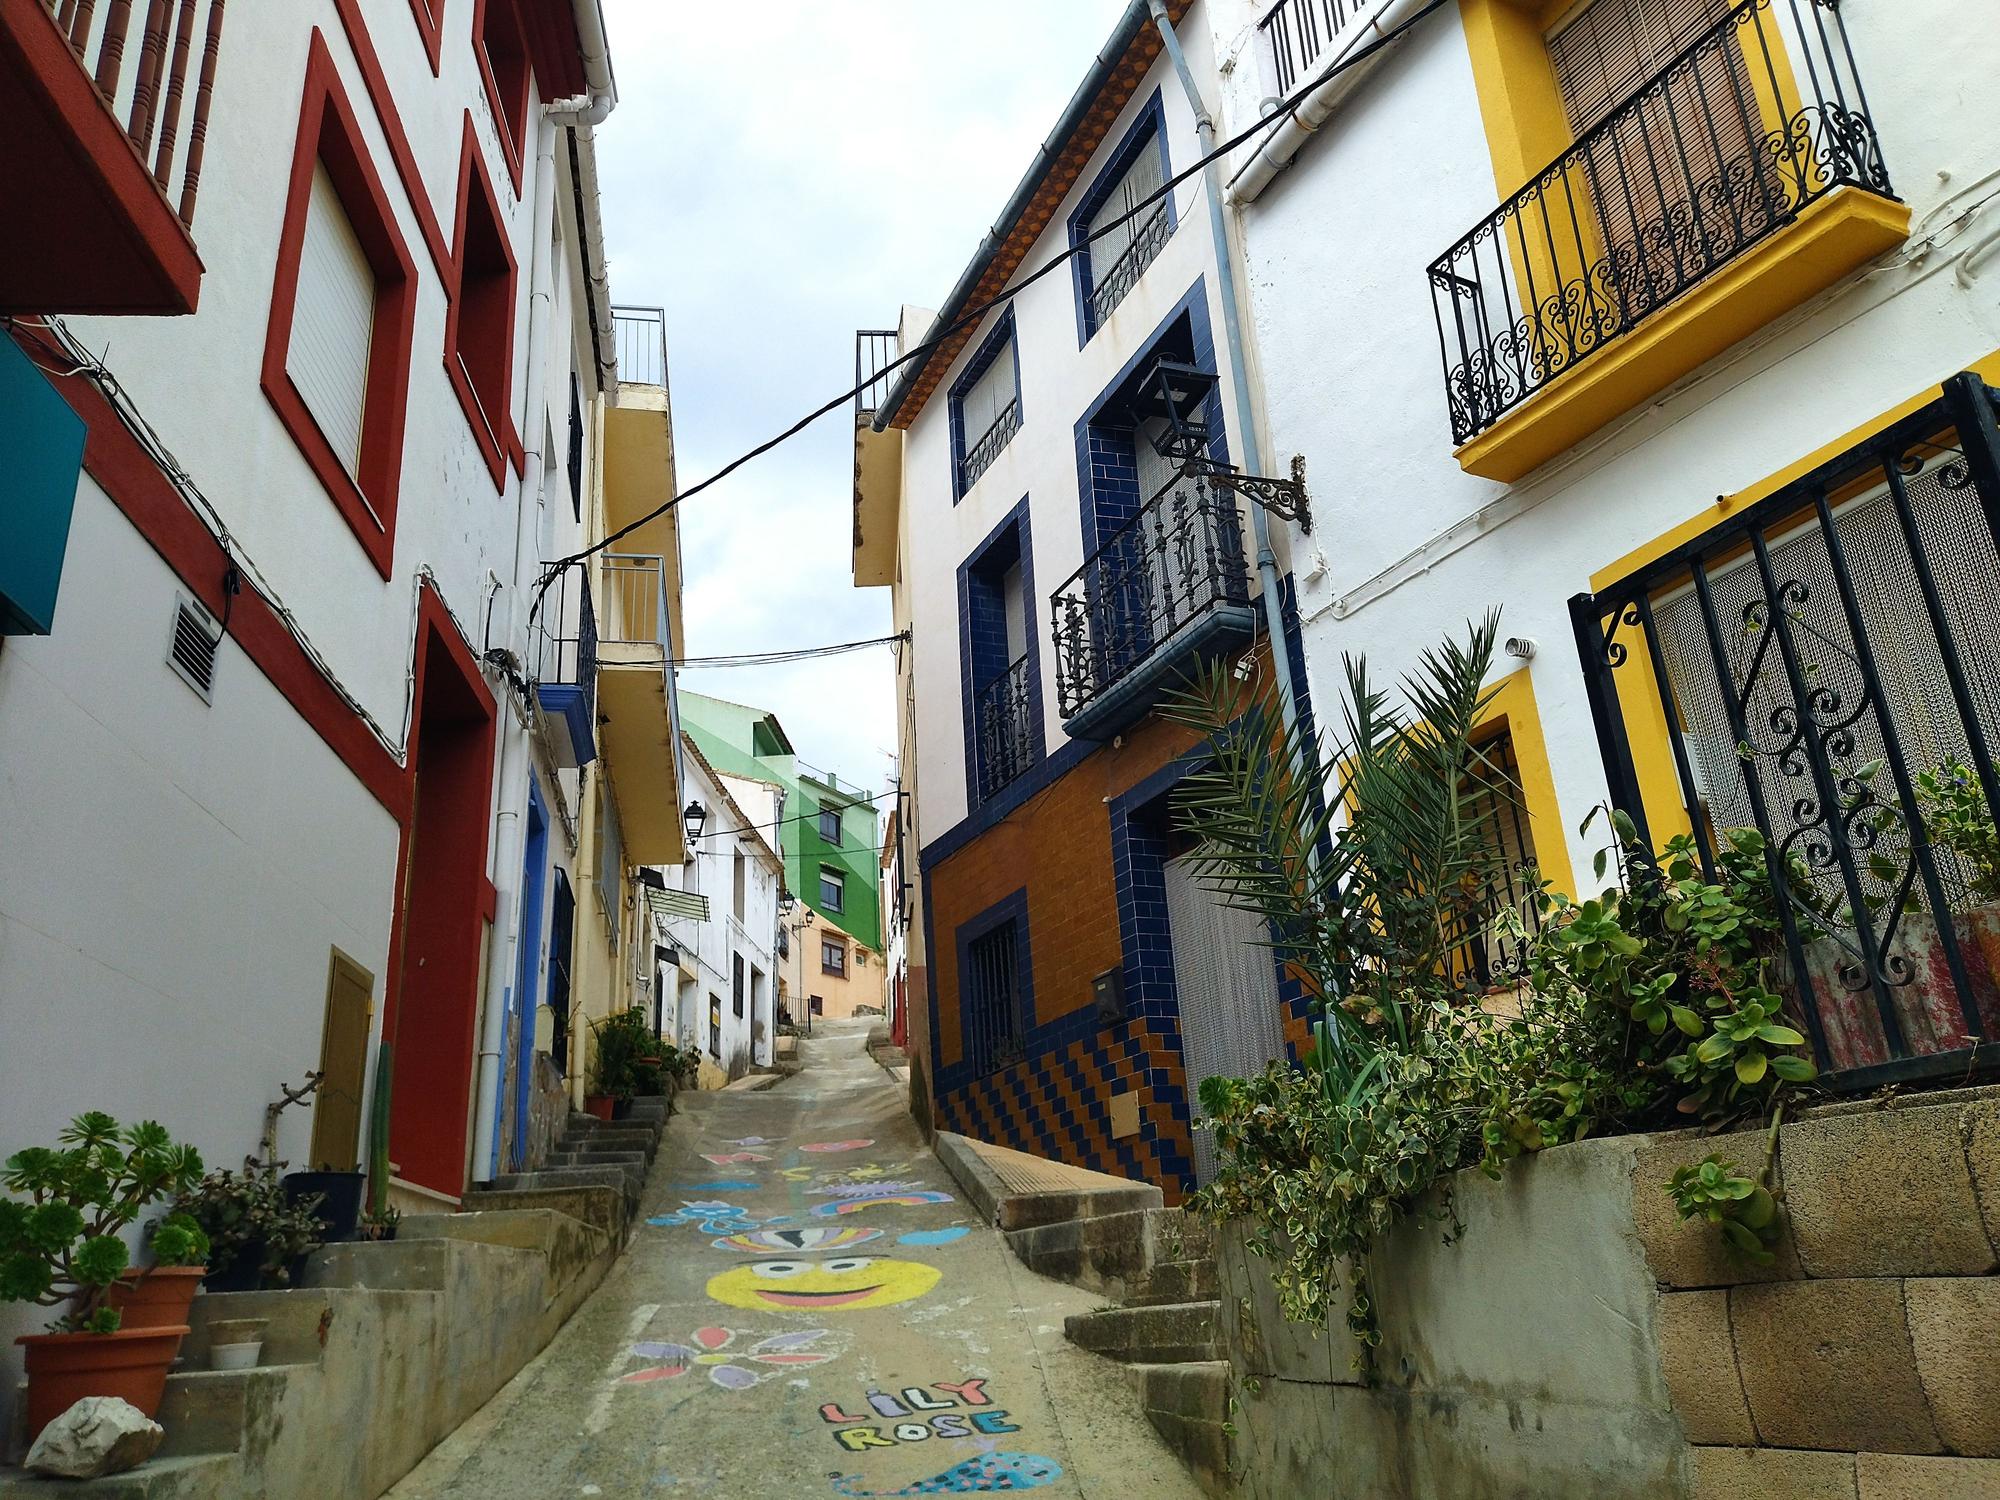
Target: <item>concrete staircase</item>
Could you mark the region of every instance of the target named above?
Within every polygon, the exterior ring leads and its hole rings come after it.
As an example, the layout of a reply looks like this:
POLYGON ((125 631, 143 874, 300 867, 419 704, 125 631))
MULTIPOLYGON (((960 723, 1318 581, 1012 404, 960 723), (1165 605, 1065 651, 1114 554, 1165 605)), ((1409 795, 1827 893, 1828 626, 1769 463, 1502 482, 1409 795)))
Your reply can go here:
POLYGON ((627 1118, 609 1122, 581 1112, 571 1112, 547 1161, 533 1171, 498 1175, 490 1187, 467 1195, 465 1207, 483 1209, 548 1208, 571 1215, 606 1231, 616 1243, 623 1244, 639 1204, 648 1172, 671 1111, 671 1095, 633 1099, 627 1118))
POLYGON ((1109 1305, 1064 1320, 1069 1342, 1125 1366, 1150 1421, 1212 1494, 1232 1492, 1234 1463, 1230 1434, 1231 1366, 1221 1340, 1218 1258, 1212 1225, 1164 1205, 1158 1188, 1046 1162, 940 1131, 935 1149, 973 1205, 1002 1230, 1017 1258, 1036 1273, 1099 1293, 1109 1305))
POLYGON ((314 1252, 298 1290, 199 1295, 177 1373, 170 1375, 158 1419, 168 1434, 157 1457, 127 1474, 81 1484, 39 1480, 0 1467, 0 1500, 59 1493, 82 1500, 223 1500, 266 1495, 294 1500, 370 1500, 395 1482, 540 1350, 602 1279, 626 1242, 670 1108, 665 1097, 635 1100, 628 1119, 612 1122, 572 1113, 549 1160, 536 1171, 502 1176, 488 1189, 467 1193, 461 1213, 405 1214, 395 1241, 339 1243, 314 1252), (259 1368, 237 1372, 208 1371, 210 1322, 247 1316, 269 1320, 259 1368))

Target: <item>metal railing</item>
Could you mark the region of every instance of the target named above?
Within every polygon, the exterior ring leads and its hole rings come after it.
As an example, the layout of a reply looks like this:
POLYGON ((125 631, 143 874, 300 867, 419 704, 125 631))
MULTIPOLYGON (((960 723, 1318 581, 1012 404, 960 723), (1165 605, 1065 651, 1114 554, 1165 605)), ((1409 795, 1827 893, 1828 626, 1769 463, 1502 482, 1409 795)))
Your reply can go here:
POLYGON ((1100 276, 1095 273, 1094 255, 1092 267, 1092 289, 1089 300, 1091 327, 1096 328, 1102 325, 1143 275, 1171 236, 1174 227, 1167 201, 1163 199, 1149 217, 1131 226, 1132 239, 1100 276))
POLYGON ((860 330, 856 332, 855 374, 857 422, 870 419, 887 400, 895 375, 889 368, 897 357, 898 330, 860 330))
POLYGON ((986 431, 969 444, 961 466, 960 491, 968 490, 994 461, 1021 426, 1020 404, 1018 395, 1008 401, 986 431))
POLYGON ((1037 756, 1034 716, 1039 710, 1029 670, 1030 657, 1025 652, 1005 672, 978 690, 974 705, 978 780, 982 798, 994 796, 1030 768, 1037 756))
POLYGON ((664 387, 668 384, 664 308, 614 304, 613 315, 618 375, 621 383, 664 387))
POLYGON ((667 593, 663 558, 658 555, 607 553, 603 555, 599 583, 602 599, 598 620, 599 639, 602 643, 653 645, 670 655, 667 593))
POLYGON ((80 65, 89 74, 106 108, 121 121, 128 141, 185 228, 193 227, 224 22, 225 0, 106 0, 41 0, 44 8, 65 36, 80 65), (197 44, 199 48, 198 72, 194 71, 197 44))
POLYGON ((1289 95, 1330 44, 1364 6, 1367 0, 1280 0, 1257 24, 1272 54, 1278 94, 1289 95))
POLYGON ((530 630, 528 675, 535 684, 579 687, 592 710, 585 718, 594 720, 597 632, 595 613, 585 564, 576 563, 566 567, 543 596, 530 630))
POLYGON ((1830 1086, 1856 1091, 1915 1077, 1964 1078, 2000 1024, 2000 840, 1994 833, 2000 786, 2000 436, 1993 393, 1975 375, 1957 376, 1937 401, 1598 594, 1572 599, 1571 613, 1612 801, 1631 815, 1648 846, 1684 826, 1705 879, 1741 855, 1743 828, 1762 835, 1752 849, 1780 898, 1770 982, 1795 1012, 1830 1086), (1632 746, 1635 732, 1657 746, 1678 806, 1659 788, 1649 806, 1632 746))
POLYGON ((1891 197, 1890 186, 1836 0, 1743 0, 1438 259, 1429 271, 1454 437, 1463 444, 1548 384, 1792 222, 1805 207, 1844 185, 1891 197))
POLYGON ((1198 474, 1179 476, 1110 536, 1052 598, 1059 710, 1067 720, 1155 654, 1168 648, 1178 632, 1222 604, 1247 605, 1250 597, 1242 519, 1234 497, 1198 474))
POLYGON ((971 1076, 983 1077, 1020 1061, 1023 1056, 1021 1014, 1019 927, 1013 918, 966 944, 966 972, 960 976, 966 1060, 971 1076))

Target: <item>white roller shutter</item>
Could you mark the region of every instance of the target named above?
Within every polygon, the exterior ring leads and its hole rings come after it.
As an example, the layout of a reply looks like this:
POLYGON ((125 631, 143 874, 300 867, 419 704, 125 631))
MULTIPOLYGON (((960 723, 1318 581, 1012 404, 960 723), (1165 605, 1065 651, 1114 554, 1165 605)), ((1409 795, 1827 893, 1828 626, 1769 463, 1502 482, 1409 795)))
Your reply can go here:
POLYGON ((322 432, 350 474, 358 470, 377 285, 373 269, 343 207, 324 164, 316 165, 309 204, 286 365, 287 372, 322 432))
POLYGON ((961 406, 964 440, 969 451, 990 431, 1006 408, 1016 397, 1014 353, 1011 336, 995 353, 991 362, 964 395, 961 406))

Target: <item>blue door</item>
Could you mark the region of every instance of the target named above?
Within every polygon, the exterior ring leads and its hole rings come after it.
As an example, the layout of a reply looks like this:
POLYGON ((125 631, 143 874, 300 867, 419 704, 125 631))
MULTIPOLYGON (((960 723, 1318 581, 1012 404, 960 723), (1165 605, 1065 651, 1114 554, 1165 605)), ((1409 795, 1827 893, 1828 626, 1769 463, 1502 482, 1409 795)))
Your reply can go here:
MULTIPOLYGON (((517 1171, 525 1167, 532 1094, 537 984, 542 930, 542 915, 548 860, 548 819, 536 782, 531 774, 526 845, 524 859, 520 936, 517 948, 517 968, 509 1003, 516 1030, 513 1102, 514 1127, 509 1169, 517 1171)), ((499 1137, 496 1133, 496 1159, 499 1137)))

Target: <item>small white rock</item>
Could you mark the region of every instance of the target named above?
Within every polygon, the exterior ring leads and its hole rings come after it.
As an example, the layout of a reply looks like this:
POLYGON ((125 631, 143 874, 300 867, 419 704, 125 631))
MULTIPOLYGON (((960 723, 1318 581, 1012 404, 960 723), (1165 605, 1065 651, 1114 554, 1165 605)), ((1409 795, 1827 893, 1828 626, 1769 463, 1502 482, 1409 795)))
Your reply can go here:
POLYGON ((31 1448, 25 1466, 37 1474, 76 1479, 89 1479, 124 1472, 148 1460, 164 1439, 164 1429, 121 1398, 95 1396, 82 1398, 46 1426, 31 1448))

